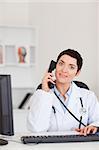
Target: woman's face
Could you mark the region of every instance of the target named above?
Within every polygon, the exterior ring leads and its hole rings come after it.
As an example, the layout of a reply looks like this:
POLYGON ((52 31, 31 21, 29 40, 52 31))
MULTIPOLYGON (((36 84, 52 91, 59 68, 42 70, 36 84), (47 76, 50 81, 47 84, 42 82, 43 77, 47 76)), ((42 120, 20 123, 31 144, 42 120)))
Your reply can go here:
POLYGON ((77 70, 78 70, 77 61, 76 59, 68 55, 64 55, 62 56, 61 56, 57 63, 56 68, 55 74, 56 78, 56 82, 64 84, 69 83, 73 80, 74 77, 78 75, 80 71, 78 73, 77 70))

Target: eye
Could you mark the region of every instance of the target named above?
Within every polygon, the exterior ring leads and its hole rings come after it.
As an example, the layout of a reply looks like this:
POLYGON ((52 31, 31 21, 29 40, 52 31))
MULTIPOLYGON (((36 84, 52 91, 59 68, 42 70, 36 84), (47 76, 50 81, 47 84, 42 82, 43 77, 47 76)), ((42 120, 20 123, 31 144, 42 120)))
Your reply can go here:
POLYGON ((72 65, 70 65, 70 69, 74 70, 75 68, 76 70, 76 67, 72 65))
POLYGON ((75 69, 75 67, 71 66, 71 69, 75 69))

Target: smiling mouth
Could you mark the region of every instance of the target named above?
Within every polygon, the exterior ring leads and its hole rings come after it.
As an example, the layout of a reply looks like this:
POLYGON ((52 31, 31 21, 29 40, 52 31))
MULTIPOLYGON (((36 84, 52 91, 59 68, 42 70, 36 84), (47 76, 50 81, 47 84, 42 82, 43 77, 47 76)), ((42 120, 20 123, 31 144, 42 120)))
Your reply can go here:
POLYGON ((59 76, 63 78, 68 78, 68 76, 66 75, 60 74, 59 76))

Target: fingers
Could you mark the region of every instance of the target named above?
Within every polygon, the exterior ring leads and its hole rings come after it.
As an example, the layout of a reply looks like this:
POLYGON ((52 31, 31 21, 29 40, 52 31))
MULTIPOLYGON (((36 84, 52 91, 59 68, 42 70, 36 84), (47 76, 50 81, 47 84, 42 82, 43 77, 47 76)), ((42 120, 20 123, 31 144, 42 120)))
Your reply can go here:
POLYGON ((94 135, 96 133, 98 128, 93 126, 90 126, 90 128, 88 128, 87 134, 93 133, 94 135))
POLYGON ((75 131, 80 132, 81 130, 82 129, 76 128, 75 131))
POLYGON ((93 133, 94 134, 97 132, 98 128, 94 128, 93 133))
POLYGON ((53 79, 53 74, 51 73, 46 73, 42 81, 42 82, 46 83, 50 82, 54 84, 55 84, 54 80, 53 79))
POLYGON ((97 127, 93 126, 89 126, 85 127, 84 131, 84 135, 90 134, 91 133, 95 134, 97 131, 97 127))
POLYGON ((48 82, 52 82, 50 83, 54 84, 56 83, 53 81, 53 74, 51 73, 46 72, 42 80, 42 89, 48 92, 50 89, 48 86, 48 82))
POLYGON ((93 126, 87 126, 85 127, 80 129, 76 129, 76 131, 80 133, 80 135, 82 135, 86 136, 86 135, 91 133, 95 134, 97 131, 97 127, 93 126))
POLYGON ((81 133, 82 135, 86 136, 86 135, 90 133, 91 129, 90 127, 88 128, 89 127, 85 127, 81 133), (89 130, 89 133, 88 132, 89 130))

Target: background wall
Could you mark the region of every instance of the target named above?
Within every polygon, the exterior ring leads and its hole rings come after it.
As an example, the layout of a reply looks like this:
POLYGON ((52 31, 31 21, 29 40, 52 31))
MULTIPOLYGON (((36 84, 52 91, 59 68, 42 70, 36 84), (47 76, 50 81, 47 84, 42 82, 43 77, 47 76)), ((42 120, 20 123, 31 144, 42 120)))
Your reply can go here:
POLYGON ((97 65, 97 94, 99 98, 99 93, 98 95, 99 91, 98 93, 99 89, 98 91, 99 87, 99 64, 98 66, 99 62, 99 0, 97 3, 97 42, 98 40, 97 45, 97 62, 98 60, 97 65))
POLYGON ((96 67, 97 61, 95 58, 97 57, 97 30, 96 26, 97 20, 96 3, 49 3, 45 3, 43 4, 31 4, 30 7, 30 16, 29 14, 30 20, 30 24, 35 25, 39 27, 39 65, 41 70, 39 72, 39 77, 40 79, 45 70, 47 64, 52 58, 55 59, 57 55, 61 50, 69 48, 73 48, 79 51, 82 55, 84 59, 84 64, 82 72, 80 78, 82 81, 87 82, 90 87, 95 90, 97 81, 96 80, 96 69, 91 69, 96 67), (45 58, 42 54, 44 54, 45 58))
POLYGON ((99 98, 99 91, 98 93, 99 83, 99 68, 98 63, 99 51, 98 53, 99 45, 99 15, 98 17, 99 11, 99 4, 98 0, 97 2, 92 0, 88 1, 83 1, 83 2, 80 0, 79 2, 75 1, 67 1, 63 2, 51 1, 42 2, 38 1, 35 2, 26 0, 27 1, 21 1, 19 2, 6 0, 2 2, 0 2, 0 25, 31 25, 35 27, 36 26, 38 30, 38 47, 37 51, 38 55, 38 61, 37 67, 38 65, 37 72, 38 76, 36 77, 34 81, 34 85, 40 83, 43 75, 47 69, 48 66, 51 59, 57 60, 56 59, 57 55, 63 50, 68 48, 72 48, 76 50, 81 53, 81 54, 84 59, 84 64, 82 70, 82 72, 79 78, 79 80, 83 81, 89 85, 90 89, 92 89, 97 95, 99 98))

